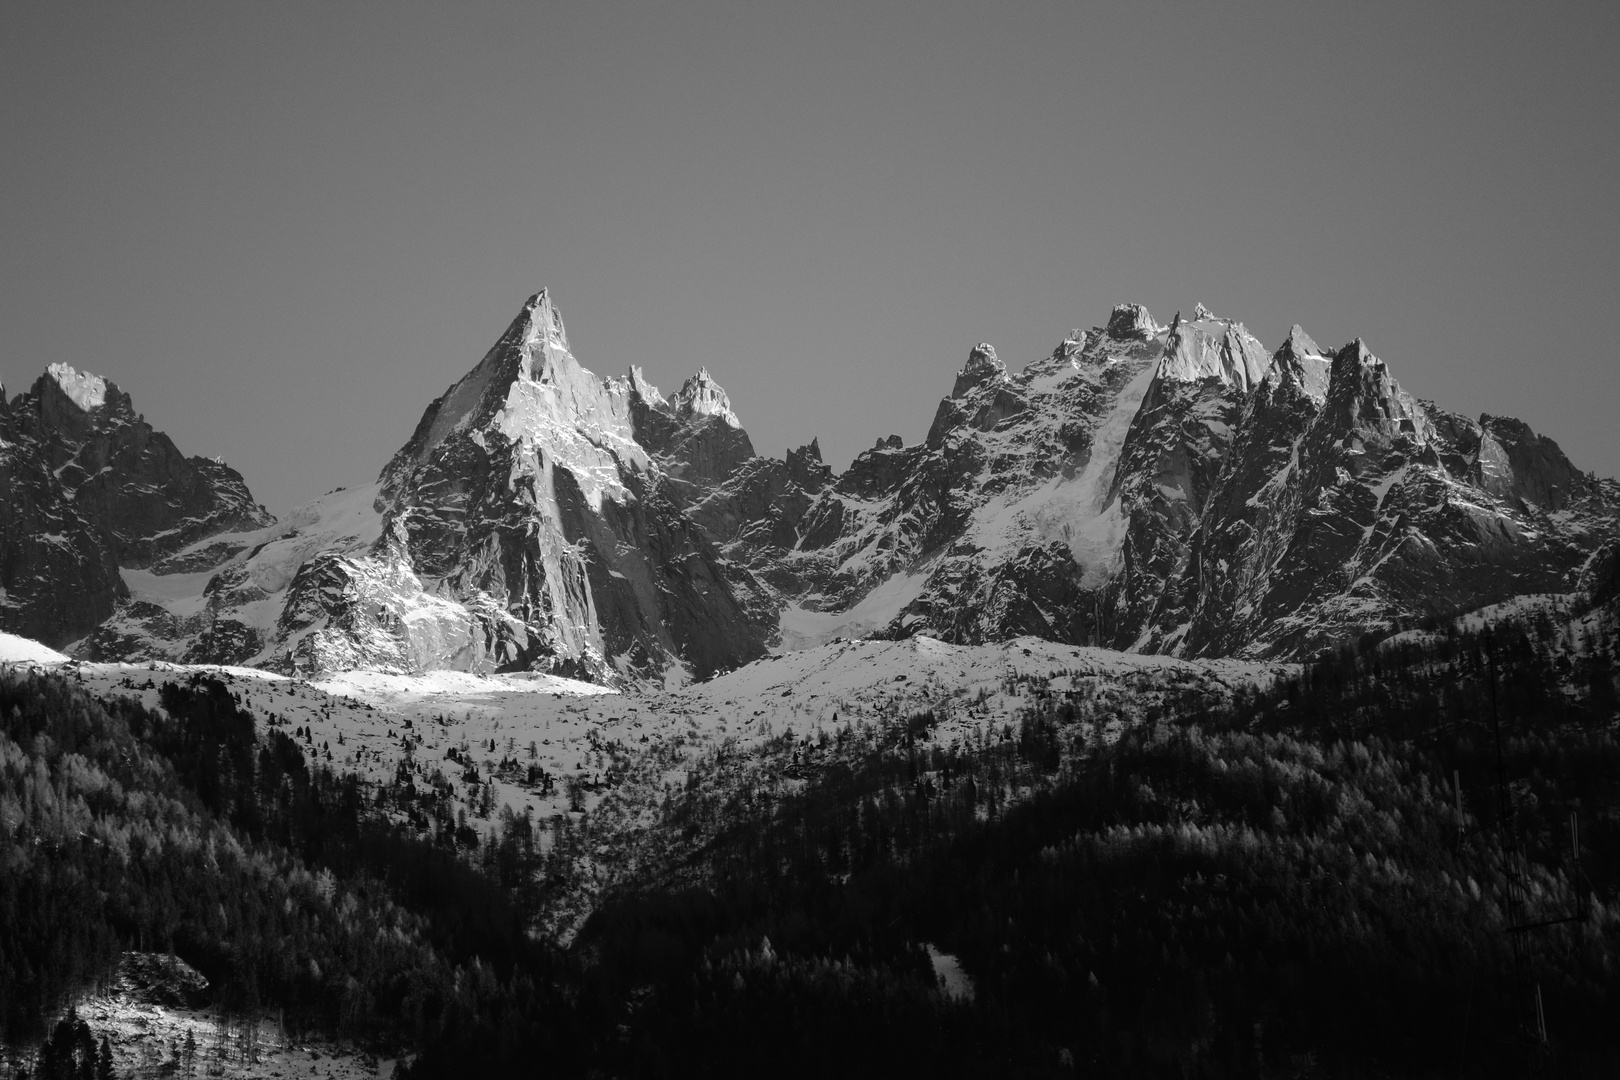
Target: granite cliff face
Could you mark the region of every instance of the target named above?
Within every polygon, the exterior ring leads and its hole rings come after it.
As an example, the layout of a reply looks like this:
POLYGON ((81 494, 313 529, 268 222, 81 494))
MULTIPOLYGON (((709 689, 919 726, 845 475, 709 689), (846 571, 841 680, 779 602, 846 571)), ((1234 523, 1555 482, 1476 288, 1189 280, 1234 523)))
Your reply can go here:
POLYGON ((63 646, 94 631, 130 595, 120 569, 160 574, 218 564, 231 554, 229 546, 198 547, 198 542, 232 531, 263 526, 273 519, 254 501, 240 475, 219 461, 182 455, 167 436, 152 429, 134 409, 130 397, 110 381, 56 363, 29 390, 6 402, 0 392, 0 629, 63 646), (174 555, 186 548, 196 549, 177 563, 174 555))
POLYGON ((1578 471, 1553 442, 1511 418, 1466 419, 1410 397, 1362 341, 1325 351, 1298 328, 1272 353, 1238 323, 1201 307, 1162 326, 1141 306, 1118 305, 1104 326, 1070 333, 1051 354, 1012 374, 988 343, 972 348, 920 445, 886 435, 836 475, 814 441, 777 459, 758 455, 723 389, 702 369, 667 399, 636 370, 605 380, 578 364, 549 295, 539 292, 478 364, 433 404, 372 486, 333 493, 273 524, 223 465, 182 457, 130 412, 127 398, 92 377, 55 371, 5 409, 7 627, 59 642, 84 634, 87 655, 258 663, 305 674, 350 668, 556 671, 609 681, 703 678, 763 655, 843 637, 929 635, 964 644, 1022 636, 1184 656, 1304 657, 1361 635, 1531 594, 1596 588, 1620 548, 1620 486, 1578 471))
POLYGON ((1620 535, 1620 486, 1578 472, 1551 441, 1536 436, 1522 423, 1485 417, 1475 422, 1410 398, 1360 340, 1327 358, 1297 328, 1243 415, 1240 444, 1223 467, 1217 502, 1192 540, 1188 571, 1178 585, 1180 611, 1161 610, 1159 646, 1191 655, 1250 654, 1306 656, 1365 632, 1384 631, 1397 622, 1449 616, 1525 594, 1581 589, 1594 559, 1620 535))
POLYGON ((668 402, 639 377, 604 380, 582 367, 571 354, 561 318, 544 291, 527 301, 520 316, 478 365, 428 408, 412 437, 382 472, 374 505, 381 535, 366 553, 323 553, 300 568, 275 629, 275 664, 301 671, 366 666, 414 669, 445 666, 477 670, 549 669, 595 678, 659 676, 675 667, 702 678, 764 654, 764 633, 746 617, 716 554, 700 527, 680 509, 684 487, 723 477, 753 453, 720 388, 702 371, 668 402))
POLYGON ((1071 334, 1050 356, 1011 376, 988 345, 975 346, 921 446, 884 439, 823 488, 786 534, 737 556, 777 587, 784 644, 808 644, 842 634, 930 635, 965 644, 1030 634, 1072 643, 1191 656, 1301 657, 1406 623, 1461 613, 1519 595, 1580 589, 1620 538, 1620 485, 1579 472, 1553 443, 1518 421, 1486 416, 1475 422, 1412 399, 1361 341, 1326 354, 1299 328, 1272 354, 1241 326, 1203 309, 1159 327, 1140 306, 1120 305, 1105 327, 1071 334))

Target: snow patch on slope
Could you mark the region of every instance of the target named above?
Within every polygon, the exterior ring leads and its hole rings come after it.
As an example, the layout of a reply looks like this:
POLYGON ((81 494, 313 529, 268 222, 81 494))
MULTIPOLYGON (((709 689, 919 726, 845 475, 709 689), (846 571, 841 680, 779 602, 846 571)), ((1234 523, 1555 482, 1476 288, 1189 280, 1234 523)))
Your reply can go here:
POLYGON ((941 952, 933 943, 928 943, 926 947, 933 970, 945 996, 953 1000, 971 1002, 975 996, 972 982, 958 958, 952 954, 941 952))
POLYGON ((125 569, 120 571, 133 599, 158 604, 177 616, 186 617, 200 613, 205 607, 204 589, 216 572, 215 568, 197 572, 160 575, 148 570, 125 569))
POLYGON ((537 694, 555 694, 585 697, 616 694, 614 690, 600 685, 541 673, 524 673, 484 676, 461 671, 439 670, 413 675, 404 675, 352 669, 310 684, 332 695, 353 697, 374 705, 402 706, 438 701, 504 703, 510 695, 537 694))
POLYGON ((43 664, 54 664, 68 662, 70 658, 34 640, 0 631, 0 663, 43 664))
POLYGON ((843 612, 824 612, 807 610, 794 603, 784 607, 779 617, 782 651, 794 651, 820 647, 837 639, 864 637, 887 625, 922 593, 927 583, 927 570, 894 574, 869 592, 858 604, 843 612))
POLYGON ((1127 654, 1101 648, 1073 646, 1027 636, 992 645, 956 645, 921 635, 898 641, 859 640, 831 643, 762 659, 680 692, 645 699, 654 714, 708 716, 707 726, 731 727, 742 745, 765 738, 768 733, 806 735, 837 717, 903 715, 927 709, 954 709, 965 723, 991 718, 999 722, 1011 718, 1020 702, 1001 693, 1008 676, 1113 682, 1138 679, 1166 686, 1195 680, 1224 685, 1267 685, 1290 668, 1286 665, 1224 660, 1189 662, 1162 655, 1127 654))
POLYGON ((191 1075, 226 1076, 243 1080, 386 1080, 394 1074, 395 1060, 377 1058, 364 1051, 319 1040, 291 1038, 274 1014, 265 1013, 249 1029, 217 1009, 194 1009, 144 1002, 125 992, 89 998, 76 1007, 97 1041, 108 1038, 115 1076, 184 1075, 175 1052, 189 1036, 197 1049, 191 1075))
POLYGON ((1127 384, 1093 434, 1092 451, 1084 469, 1072 479, 1054 478, 1031 491, 1014 496, 992 499, 978 509, 969 536, 976 545, 988 551, 1012 555, 1026 540, 1024 530, 1030 528, 1043 540, 1062 539, 1083 571, 1082 584, 1088 588, 1100 587, 1117 571, 1128 523, 1117 498, 1110 498, 1126 437, 1154 376, 1154 365, 1147 365, 1127 384))
MULTIPOLYGON (((181 659, 203 625, 220 618, 251 628, 268 644, 286 603, 286 591, 306 562, 324 552, 355 553, 372 547, 380 537, 382 518, 374 507, 380 486, 375 483, 356 488, 335 490, 293 511, 287 518, 261 529, 211 535, 176 553, 164 562, 180 565, 197 565, 204 569, 173 573, 126 569, 120 571, 134 601, 157 605, 178 621, 180 627, 154 632, 150 655, 181 659), (237 552, 219 561, 208 554, 221 548, 237 552)), ((142 627, 130 626, 131 633, 146 633, 142 627)), ((117 614, 109 625, 119 623, 117 614)))

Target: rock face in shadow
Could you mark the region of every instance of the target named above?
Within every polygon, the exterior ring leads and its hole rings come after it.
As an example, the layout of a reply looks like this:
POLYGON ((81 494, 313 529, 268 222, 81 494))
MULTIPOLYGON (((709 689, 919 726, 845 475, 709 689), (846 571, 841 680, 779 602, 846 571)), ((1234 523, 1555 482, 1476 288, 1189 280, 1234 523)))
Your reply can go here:
MULTIPOLYGON (((27 391, 0 407, 0 628, 62 646, 93 632, 130 595, 119 568, 167 571, 166 558, 217 535, 262 527, 273 519, 252 497, 240 475, 219 461, 182 455, 171 440, 134 411, 130 397, 109 380, 55 364, 27 391)), ((205 570, 226 558, 228 545, 198 554, 185 567, 205 570)))

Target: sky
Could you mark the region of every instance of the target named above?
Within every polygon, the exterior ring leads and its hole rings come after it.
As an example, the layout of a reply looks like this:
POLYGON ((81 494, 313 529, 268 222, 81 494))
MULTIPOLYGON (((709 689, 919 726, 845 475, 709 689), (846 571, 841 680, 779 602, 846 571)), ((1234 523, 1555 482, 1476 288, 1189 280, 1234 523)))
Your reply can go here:
POLYGON ((1161 323, 1201 302, 1277 347, 1297 321, 1324 347, 1362 337, 1408 391, 1458 412, 1515 415, 1558 441, 1580 468, 1620 476, 1620 355, 1607 331, 1620 322, 1619 4, 884 3, 734 4, 95 3, 10 1, 0 32, 0 379, 14 396, 57 361, 113 379, 186 454, 223 455, 274 513, 375 476, 433 400, 479 360, 537 288, 550 287, 581 363, 604 375, 638 364, 667 393, 702 365, 724 386, 758 451, 778 455, 815 437, 835 469, 888 433, 919 441, 974 343, 988 340, 1015 372, 1125 301, 1145 304, 1161 323))

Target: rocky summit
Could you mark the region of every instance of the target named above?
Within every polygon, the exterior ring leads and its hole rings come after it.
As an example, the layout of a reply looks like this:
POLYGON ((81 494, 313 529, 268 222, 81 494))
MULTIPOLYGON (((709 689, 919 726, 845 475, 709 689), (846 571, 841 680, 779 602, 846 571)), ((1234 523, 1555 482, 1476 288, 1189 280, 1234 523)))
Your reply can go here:
POLYGON ((300 671, 367 666, 524 670, 539 667, 598 679, 684 669, 701 678, 764 654, 764 633, 746 618, 711 542, 665 488, 666 477, 712 479, 753 454, 719 388, 702 372, 669 402, 638 377, 605 380, 582 367, 570 352, 561 317, 544 291, 534 296, 485 359, 427 409, 413 436, 383 470, 373 508, 380 517, 379 539, 363 554, 323 553, 299 569, 276 627, 274 663, 300 671))
POLYGON ((114 382, 55 363, 26 392, 6 401, 0 392, 0 629, 59 646, 84 640, 131 600, 124 573, 138 571, 145 577, 212 569, 243 549, 214 539, 222 534, 263 527, 274 519, 253 500, 241 476, 218 460, 184 456, 165 434, 153 430, 114 382))
POLYGON ((1297 326, 1276 350, 1201 305, 1161 326, 1139 305, 1117 305, 1103 326, 1075 332, 1014 375, 989 343, 973 346, 920 445, 885 434, 839 475, 824 463, 816 441, 778 458, 758 456, 726 393, 704 368, 667 398, 636 369, 604 379, 573 357, 561 317, 545 291, 532 296, 492 350, 433 403, 372 486, 333 493, 274 523, 225 465, 181 455, 139 418, 113 383, 56 366, 0 413, 0 483, 5 484, 3 627, 98 658, 238 662, 305 674, 349 670, 550 671, 605 682, 702 680, 765 655, 852 637, 901 638, 921 634, 964 645, 1030 635, 1062 643, 1191 657, 1304 658, 1358 638, 1532 594, 1590 589, 1617 555, 1620 485, 1578 470, 1551 440, 1508 418, 1467 419, 1411 397, 1361 340, 1326 351, 1297 326))

